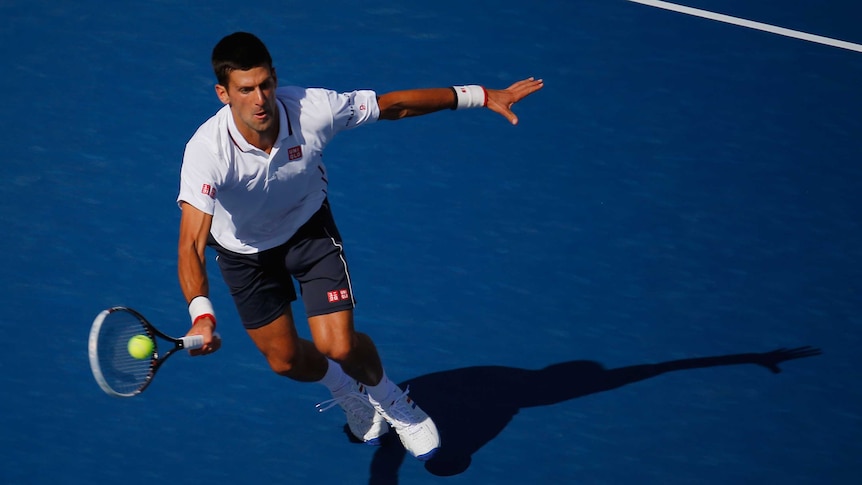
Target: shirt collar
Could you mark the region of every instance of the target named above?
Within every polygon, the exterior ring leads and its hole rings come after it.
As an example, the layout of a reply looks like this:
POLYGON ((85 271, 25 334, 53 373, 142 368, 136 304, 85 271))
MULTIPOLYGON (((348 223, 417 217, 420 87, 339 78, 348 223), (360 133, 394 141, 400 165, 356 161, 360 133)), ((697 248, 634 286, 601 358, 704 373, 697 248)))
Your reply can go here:
MULTIPOLYGON (((261 150, 248 142, 240 132, 228 105, 224 107, 228 110, 228 132, 233 142, 241 151, 246 152, 254 150, 261 151, 261 150)), ((277 99, 276 105, 279 113, 279 132, 277 136, 276 146, 280 141, 292 136, 292 128, 287 114, 287 110, 281 101, 277 99)))

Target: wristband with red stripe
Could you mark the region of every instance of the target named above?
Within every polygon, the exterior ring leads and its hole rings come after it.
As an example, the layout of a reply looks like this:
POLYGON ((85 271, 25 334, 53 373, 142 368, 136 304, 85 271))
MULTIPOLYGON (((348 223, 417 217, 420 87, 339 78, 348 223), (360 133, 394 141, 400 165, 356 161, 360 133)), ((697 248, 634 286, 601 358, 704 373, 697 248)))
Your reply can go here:
POLYGON ((202 318, 210 318, 215 326, 216 321, 214 309, 210 300, 205 296, 201 295, 193 298, 189 304, 188 310, 193 326, 202 318))

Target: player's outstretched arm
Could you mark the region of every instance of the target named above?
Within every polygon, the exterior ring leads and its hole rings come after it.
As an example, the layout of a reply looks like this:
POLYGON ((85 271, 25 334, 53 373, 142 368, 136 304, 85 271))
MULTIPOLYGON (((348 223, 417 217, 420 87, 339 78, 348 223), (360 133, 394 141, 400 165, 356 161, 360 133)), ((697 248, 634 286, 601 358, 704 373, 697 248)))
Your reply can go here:
POLYGON ((527 96, 537 91, 543 87, 543 81, 531 77, 513 84, 505 89, 497 90, 484 88, 480 86, 461 86, 453 88, 436 88, 395 91, 381 95, 378 99, 378 103, 380 110, 380 119, 393 120, 422 115, 446 109, 455 109, 479 107, 486 107, 502 115, 512 124, 517 124, 518 120, 512 110, 512 106, 527 96))

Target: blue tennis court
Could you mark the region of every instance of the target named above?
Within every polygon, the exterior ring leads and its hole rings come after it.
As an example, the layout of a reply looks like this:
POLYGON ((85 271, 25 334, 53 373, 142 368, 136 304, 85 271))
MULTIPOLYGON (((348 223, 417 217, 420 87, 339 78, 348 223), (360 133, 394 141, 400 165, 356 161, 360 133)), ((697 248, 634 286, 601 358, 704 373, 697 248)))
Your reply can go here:
MULTIPOLYGON (((622 0, 470 3, 337 2, 130 2, 1 0, 0 51, 5 61, 0 207, 3 298, 0 326, 7 348, 0 358, 0 484, 289 483, 421 484, 582 483, 609 484, 858 483, 862 450, 862 392, 857 384, 862 366, 862 163, 862 53, 622 0), (189 323, 176 275, 177 184, 184 145, 197 127, 219 107, 208 57, 215 41, 236 29, 255 32, 271 49, 281 84, 384 91, 476 83, 499 89, 530 75, 545 79, 545 88, 516 106, 517 128, 489 111, 447 112, 343 133, 327 149, 331 202, 350 260, 357 299, 357 326, 374 337, 388 371, 436 419, 444 442, 440 456, 426 465, 406 455, 395 438, 377 449, 348 441, 339 410, 319 414, 313 405, 330 397, 321 386, 298 384, 274 375, 245 334, 214 264, 209 267, 224 346, 216 355, 199 358, 173 356, 143 396, 120 400, 103 394, 90 375, 86 347, 90 322, 101 309, 117 304, 136 308, 167 333, 183 335, 189 323)), ((860 44, 859 2, 840 0, 794 4, 772 0, 679 0, 687 6, 860 44)))

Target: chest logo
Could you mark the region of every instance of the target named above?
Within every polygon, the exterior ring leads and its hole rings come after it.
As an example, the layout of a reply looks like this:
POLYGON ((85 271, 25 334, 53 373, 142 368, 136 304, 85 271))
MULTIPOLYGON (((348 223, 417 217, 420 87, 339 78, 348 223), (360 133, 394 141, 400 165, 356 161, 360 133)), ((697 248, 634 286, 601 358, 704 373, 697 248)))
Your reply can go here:
POLYGON ((300 146, 289 147, 288 152, 289 160, 292 161, 300 159, 303 156, 302 151, 302 147, 300 146))

